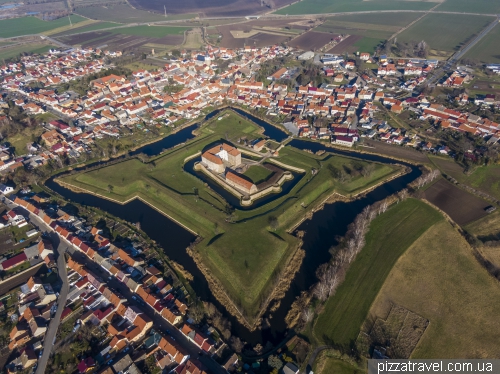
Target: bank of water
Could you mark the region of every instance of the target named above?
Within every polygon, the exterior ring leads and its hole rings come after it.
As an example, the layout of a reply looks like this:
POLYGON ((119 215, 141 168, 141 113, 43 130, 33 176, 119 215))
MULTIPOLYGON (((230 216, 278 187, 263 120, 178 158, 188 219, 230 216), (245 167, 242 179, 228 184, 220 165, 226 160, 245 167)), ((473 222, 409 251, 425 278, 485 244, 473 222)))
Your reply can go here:
MULTIPOLYGON (((304 221, 296 230, 306 231, 303 240, 303 248, 306 254, 300 269, 277 310, 273 313, 265 312, 264 317, 270 321, 268 328, 251 332, 229 315, 225 313, 232 323, 234 334, 252 344, 271 342, 278 343, 286 335, 285 317, 292 303, 301 292, 308 289, 316 282, 315 270, 330 259, 329 249, 337 243, 335 238, 344 235, 349 225, 365 206, 372 204, 402 189, 421 174, 419 169, 412 165, 406 164, 412 171, 378 187, 362 198, 348 203, 340 202, 326 204, 324 208, 313 215, 312 219, 304 221)), ((193 235, 143 202, 135 199, 124 206, 89 194, 74 192, 49 179, 45 185, 68 200, 82 204, 97 207, 125 220, 133 223, 140 222, 142 229, 163 248, 168 257, 180 264, 194 276, 192 285, 200 300, 213 302, 221 311, 226 312, 210 292, 208 284, 191 257, 186 252, 186 248, 195 239, 193 235)), ((194 138, 192 131, 199 125, 195 124, 161 140, 135 150, 132 154, 144 153, 150 156, 158 155, 164 150, 194 138)), ((314 152, 324 150, 342 156, 356 157, 363 160, 389 164, 395 161, 380 156, 333 149, 323 144, 300 140, 292 140, 289 145, 301 149, 308 149, 314 152)), ((280 143, 289 136, 285 132, 274 126, 239 109, 234 110, 265 128, 264 135, 280 143)), ((282 189, 289 191, 298 181, 301 175, 295 175, 294 179, 282 189)), ((221 112, 217 109, 205 117, 209 119, 221 112)), ((217 191, 229 199, 231 195, 223 191, 217 191)), ((195 172, 188 163, 186 167, 187 172, 195 172)), ((253 204, 249 209, 254 209, 262 204, 253 204)), ((267 199, 275 198, 280 194, 267 196, 267 199)))

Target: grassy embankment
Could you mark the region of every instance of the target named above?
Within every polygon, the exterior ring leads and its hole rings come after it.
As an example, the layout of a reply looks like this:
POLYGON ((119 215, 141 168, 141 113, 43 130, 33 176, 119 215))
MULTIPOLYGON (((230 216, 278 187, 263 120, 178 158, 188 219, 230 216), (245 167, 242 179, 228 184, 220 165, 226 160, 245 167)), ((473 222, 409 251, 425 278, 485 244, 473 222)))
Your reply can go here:
POLYGON ((270 178, 270 177, 273 173, 273 172, 261 166, 257 165, 248 168, 248 170, 243 174, 251 180, 256 184, 258 184, 265 181, 270 178))
POLYGON ((338 289, 335 295, 328 300, 323 311, 319 316, 314 327, 314 336, 323 343, 333 343, 347 348, 354 344, 363 323, 368 314, 371 305, 380 290, 392 268, 400 256, 430 227, 437 222, 443 219, 438 212, 426 204, 414 199, 409 199, 392 207, 384 214, 379 216, 371 223, 369 232, 366 237, 366 245, 351 265, 342 284, 338 289))
MULTIPOLYGON (((236 210, 236 223, 226 223, 225 201, 210 189, 206 188, 202 181, 182 169, 185 159, 212 144, 224 138, 234 141, 243 135, 258 136, 259 128, 254 124, 232 113, 221 121, 211 120, 199 130, 199 136, 181 147, 169 151, 155 159, 155 165, 142 163, 135 159, 93 171, 64 177, 63 181, 81 188, 122 202, 137 196, 142 198, 205 238, 195 249, 203 259, 203 263, 220 282, 233 301, 241 307, 250 320, 260 312, 260 303, 267 298, 276 278, 297 246, 298 240, 286 233, 286 229, 302 217, 306 209, 313 206, 341 186, 331 175, 327 167, 322 167, 313 178, 310 169, 333 163, 350 165, 353 160, 337 157, 319 157, 287 147, 280 151, 280 161, 305 169, 306 173, 288 195, 279 198, 261 207, 249 211, 236 210), (278 218, 279 226, 276 231, 271 232, 268 219, 272 214, 278 218)), ((394 174, 395 170, 389 166, 377 165, 371 177, 356 176, 341 188, 356 192, 394 174)))

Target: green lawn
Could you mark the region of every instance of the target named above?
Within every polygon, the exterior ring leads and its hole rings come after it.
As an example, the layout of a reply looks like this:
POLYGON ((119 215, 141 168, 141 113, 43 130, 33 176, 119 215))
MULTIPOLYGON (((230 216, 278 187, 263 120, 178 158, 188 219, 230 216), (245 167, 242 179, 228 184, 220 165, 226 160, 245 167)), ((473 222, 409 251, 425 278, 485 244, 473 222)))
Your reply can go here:
POLYGON ((466 12, 475 13, 496 14, 500 13, 500 2, 493 0, 453 0, 446 0, 435 10, 440 11, 447 11, 466 12))
POLYGON ((255 165, 248 168, 244 175, 250 179, 256 184, 258 184, 267 180, 273 173, 273 172, 259 165, 255 165))
POLYGON ((196 14, 172 15, 167 15, 167 19, 162 15, 133 8, 126 4, 116 4, 118 5, 106 6, 96 6, 81 8, 77 9, 77 13, 92 19, 105 21, 129 23, 144 22, 153 22, 193 18, 197 16, 196 14))
POLYGON ((319 316, 314 326, 314 335, 321 341, 328 344, 336 344, 347 348, 353 344, 357 337, 361 327, 368 314, 371 305, 385 281, 392 268, 400 256, 430 227, 437 222, 443 219, 439 213, 428 205, 415 199, 408 199, 403 202, 391 207, 388 211, 375 219, 371 224, 366 239, 366 245, 353 262, 348 270, 344 281, 338 289, 335 295, 328 300, 323 311, 319 316))
MULTIPOLYGON (((53 21, 44 21, 34 17, 22 17, 19 18, 0 20, 0 37, 8 38, 22 35, 43 33, 57 28, 69 25, 68 17, 63 17, 53 21)), ((71 15, 71 20, 74 25, 87 19, 77 15, 71 15)))
MULTIPOLYGON (((153 164, 144 164, 135 159, 90 172, 76 174, 62 178, 68 183, 121 201, 140 196, 175 219, 187 226, 205 239, 195 248, 212 275, 222 283, 224 289, 241 309, 250 321, 260 310, 260 303, 266 298, 274 284, 275 279, 298 244, 297 238, 286 233, 288 228, 302 217, 306 208, 313 207, 336 189, 356 191, 378 182, 395 172, 391 166, 377 165, 372 175, 366 178, 357 176, 344 185, 335 181, 327 167, 327 163, 335 163, 340 166, 352 164, 353 160, 339 157, 319 157, 287 147, 280 151, 279 161, 303 168, 306 172, 289 194, 276 199, 260 207, 250 210, 235 210, 234 223, 227 223, 225 211, 226 203, 224 199, 206 186, 201 180, 183 170, 184 159, 224 139, 234 142, 243 135, 256 137, 259 133, 258 126, 232 112, 221 120, 211 119, 198 130, 198 136, 181 147, 167 152, 155 159, 153 164), (271 214, 278 218, 279 227, 271 233, 268 219, 271 214), (314 177, 311 172, 312 166, 320 170, 314 177), (108 192, 110 184, 113 192, 108 192)), ((252 171, 253 177, 262 178, 261 170, 252 171)))
POLYGON ((31 53, 42 54, 48 52, 52 48, 54 48, 54 46, 39 44, 24 44, 22 45, 18 45, 3 49, 0 50, 0 59, 7 59, 14 58, 19 56, 23 53, 31 53))
POLYGON ((360 0, 303 0, 277 11, 276 14, 288 14, 292 15, 309 14, 315 14, 345 12, 368 11, 387 10, 427 10, 433 7, 435 4, 431 2, 421 1, 380 0, 366 1, 360 0))
POLYGON ((476 35, 483 29, 493 21, 493 17, 455 14, 429 14, 409 28, 398 35, 398 41, 401 42, 415 41, 419 42, 423 40, 433 49, 441 51, 453 51, 457 50, 476 35))
POLYGON ((136 27, 117 28, 119 29, 110 30, 111 33, 116 34, 133 35, 137 36, 150 37, 161 38, 167 35, 182 34, 191 28, 187 27, 163 26, 134 26, 136 27))
POLYGON ((37 141, 40 136, 44 131, 41 126, 37 126, 32 128, 26 128, 21 132, 13 136, 6 138, 6 141, 9 142, 14 149, 15 150, 15 154, 19 156, 27 154, 27 143, 30 142, 37 141))
POLYGON ((367 36, 364 37, 353 44, 356 48, 357 47, 359 52, 366 52, 373 53, 378 45, 386 40, 386 38, 376 38, 366 37, 367 36))
POLYGON ((467 53, 465 57, 472 59, 477 59, 485 63, 500 63, 500 24, 499 24, 494 28, 467 53))

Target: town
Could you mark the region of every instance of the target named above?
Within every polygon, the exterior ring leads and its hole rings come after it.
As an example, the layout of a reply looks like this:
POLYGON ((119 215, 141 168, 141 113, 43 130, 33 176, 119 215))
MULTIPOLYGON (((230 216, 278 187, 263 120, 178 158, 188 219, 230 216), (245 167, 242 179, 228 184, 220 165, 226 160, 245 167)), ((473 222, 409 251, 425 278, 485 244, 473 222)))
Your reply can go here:
MULTIPOLYGON (((135 70, 128 75, 114 63, 123 53, 102 49, 53 50, 43 55, 25 56, 1 66, 0 122, 5 128, 12 123, 13 113, 22 119, 43 118, 36 126, 40 133, 14 149, 4 141, 0 149, 0 170, 6 182, 0 188, 5 209, 0 227, 21 230, 31 246, 16 246, 0 262, 4 283, 33 267, 46 269, 45 279, 56 273, 63 279, 57 290, 39 275, 31 275, 7 301, 11 305, 8 349, 19 353, 6 366, 10 372, 46 366, 59 324, 71 323, 69 334, 77 335, 89 330, 98 352, 88 357, 78 356, 77 372, 120 373, 140 373, 136 361, 146 362, 149 371, 195 374, 241 371, 244 365, 215 326, 197 326, 191 307, 193 301, 180 289, 178 276, 164 265, 147 262, 141 250, 132 246, 121 248, 98 228, 58 206, 35 186, 49 174, 40 175, 37 171, 50 165, 53 173, 70 167, 123 155, 142 145, 179 131, 199 121, 216 109, 228 107, 240 108, 286 131, 289 137, 319 142, 340 150, 373 148, 371 141, 389 145, 385 154, 391 156, 392 149, 409 148, 423 152, 465 159, 478 163, 491 155, 500 139, 499 111, 500 98, 493 94, 469 96, 461 88, 473 78, 474 70, 461 65, 438 82, 438 86, 457 90, 455 95, 444 98, 431 96, 424 87, 442 63, 437 60, 412 58, 402 59, 363 53, 349 57, 300 51, 285 45, 274 45, 270 47, 234 49, 210 46, 198 51, 181 50, 178 57, 172 55, 156 70, 135 70), (301 76, 301 84, 293 84, 304 65, 321 75, 322 81, 318 85, 315 76, 301 76), (455 136, 464 136, 459 147, 455 136), (367 63, 377 68, 362 69, 367 63), (89 83, 82 91, 81 82, 89 83)), ((242 164, 240 151, 224 143, 219 143, 202 153, 202 161, 209 171, 218 174, 242 164)), ((257 186, 242 179, 230 170, 225 175, 226 183, 250 194, 258 192, 257 186)), ((251 147, 260 153, 268 139, 252 138, 251 147)), ((298 373, 300 369, 290 360, 286 360, 284 373, 298 373)), ((482 69, 490 74, 500 74, 500 65, 490 64, 482 69)))

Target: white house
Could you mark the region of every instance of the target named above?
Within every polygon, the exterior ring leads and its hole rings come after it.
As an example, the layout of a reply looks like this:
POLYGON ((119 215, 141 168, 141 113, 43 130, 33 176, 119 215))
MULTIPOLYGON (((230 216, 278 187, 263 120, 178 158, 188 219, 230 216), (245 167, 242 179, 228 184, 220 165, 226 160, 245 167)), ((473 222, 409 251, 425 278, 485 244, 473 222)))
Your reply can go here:
POLYGON ((14 191, 13 187, 2 184, 0 184, 0 193, 4 194, 2 195, 7 195, 13 192, 14 191))

